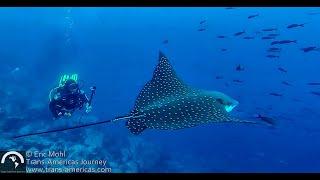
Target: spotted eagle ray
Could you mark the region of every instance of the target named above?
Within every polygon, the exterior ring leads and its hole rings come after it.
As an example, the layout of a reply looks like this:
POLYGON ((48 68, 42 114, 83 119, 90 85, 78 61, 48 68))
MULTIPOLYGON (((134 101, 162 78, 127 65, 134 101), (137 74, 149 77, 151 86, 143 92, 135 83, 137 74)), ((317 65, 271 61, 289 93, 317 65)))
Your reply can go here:
POLYGON ((13 138, 17 138, 63 131, 86 127, 125 119, 127 120, 126 125, 130 132, 136 135, 140 134, 146 129, 174 130, 188 128, 208 123, 222 123, 226 122, 241 123, 249 123, 256 124, 259 122, 236 119, 229 114, 239 103, 239 102, 223 93, 216 91, 210 91, 193 88, 185 84, 177 75, 166 56, 161 51, 159 54, 159 61, 153 73, 152 79, 144 85, 137 98, 133 109, 128 115, 116 118, 117 119, 102 121, 61 129, 39 132, 16 136, 13 138))
POLYGON ((130 118, 126 123, 127 128, 134 134, 139 134, 147 128, 167 130, 174 130, 192 127, 207 123, 233 122, 242 123, 257 123, 253 121, 240 120, 230 116, 229 112, 240 103, 230 97, 218 91, 208 91, 194 88, 187 85, 179 78, 165 55, 161 51, 159 54, 159 61, 154 71, 152 79, 144 86, 137 98, 133 109, 130 114, 131 117, 141 116, 138 118, 130 118))

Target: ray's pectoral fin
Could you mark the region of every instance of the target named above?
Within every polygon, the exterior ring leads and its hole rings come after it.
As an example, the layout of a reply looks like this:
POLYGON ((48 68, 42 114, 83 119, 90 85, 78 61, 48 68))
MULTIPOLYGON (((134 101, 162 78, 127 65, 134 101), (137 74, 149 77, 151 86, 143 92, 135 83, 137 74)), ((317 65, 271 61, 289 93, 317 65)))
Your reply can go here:
MULTIPOLYGON (((161 101, 166 98, 171 97, 178 96, 186 94, 191 91, 189 87, 183 83, 183 81, 179 79, 169 61, 165 55, 161 52, 159 52, 159 56, 158 63, 153 73, 152 79, 145 84, 143 88, 140 92, 135 102, 134 107, 130 114, 138 114, 142 113, 145 108, 152 106, 156 102, 161 101)), ((143 116, 139 117, 135 116, 131 116, 126 123, 126 127, 130 130, 131 133, 137 135, 143 132, 148 126, 148 119, 143 116)))
POLYGON ((192 90, 185 84, 183 82, 177 75, 166 56, 161 52, 159 52, 159 56, 158 63, 153 73, 152 79, 145 84, 143 88, 140 92, 135 102, 135 105, 133 109, 133 113, 138 112, 145 107, 155 102, 171 96, 177 96, 181 95, 186 94, 192 90))
POLYGON ((147 125, 146 127, 144 116, 136 118, 131 118, 126 122, 126 126, 130 131, 132 133, 136 135, 138 135, 144 131, 146 128, 147 130, 147 125))

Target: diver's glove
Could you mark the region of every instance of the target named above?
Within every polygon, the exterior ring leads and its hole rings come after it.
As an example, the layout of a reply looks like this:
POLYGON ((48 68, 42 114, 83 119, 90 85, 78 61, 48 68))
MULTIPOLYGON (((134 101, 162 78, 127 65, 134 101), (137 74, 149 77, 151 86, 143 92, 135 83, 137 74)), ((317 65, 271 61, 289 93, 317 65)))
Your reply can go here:
POLYGON ((87 113, 91 112, 92 108, 93 107, 88 104, 86 104, 86 113, 87 113))

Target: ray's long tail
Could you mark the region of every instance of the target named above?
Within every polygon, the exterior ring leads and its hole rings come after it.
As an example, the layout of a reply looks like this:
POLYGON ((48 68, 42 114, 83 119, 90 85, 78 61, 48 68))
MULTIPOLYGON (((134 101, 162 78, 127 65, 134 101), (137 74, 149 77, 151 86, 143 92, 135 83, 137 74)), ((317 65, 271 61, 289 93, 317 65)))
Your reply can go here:
POLYGON ((266 125, 266 124, 270 126, 274 126, 274 124, 270 122, 262 121, 264 122, 260 121, 257 121, 243 120, 235 118, 231 118, 228 122, 241 123, 253 124, 262 125, 266 125))
POLYGON ((70 130, 82 128, 92 126, 101 124, 110 123, 115 121, 127 119, 132 118, 138 118, 145 115, 141 115, 137 116, 126 116, 118 117, 114 119, 102 121, 91 123, 81 125, 77 126, 70 127, 66 128, 57 129, 46 131, 32 133, 26 134, 16 136, 12 137, 15 139, 19 138, 32 136, 46 134, 57 132, 67 131, 70 130))

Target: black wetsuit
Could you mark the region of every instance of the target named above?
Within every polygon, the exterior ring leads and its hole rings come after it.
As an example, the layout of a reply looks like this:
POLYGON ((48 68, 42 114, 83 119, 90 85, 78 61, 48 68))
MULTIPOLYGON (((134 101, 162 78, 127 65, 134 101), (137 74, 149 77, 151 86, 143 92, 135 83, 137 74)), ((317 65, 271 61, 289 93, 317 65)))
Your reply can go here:
POLYGON ((81 110, 84 105, 85 104, 89 102, 89 101, 87 97, 84 93, 79 90, 77 92, 73 93, 71 93, 66 90, 62 87, 59 87, 56 92, 56 93, 60 93, 60 94, 59 98, 55 99, 52 99, 49 104, 49 108, 55 118, 58 118, 66 113, 70 113, 72 114, 77 108, 81 110))

